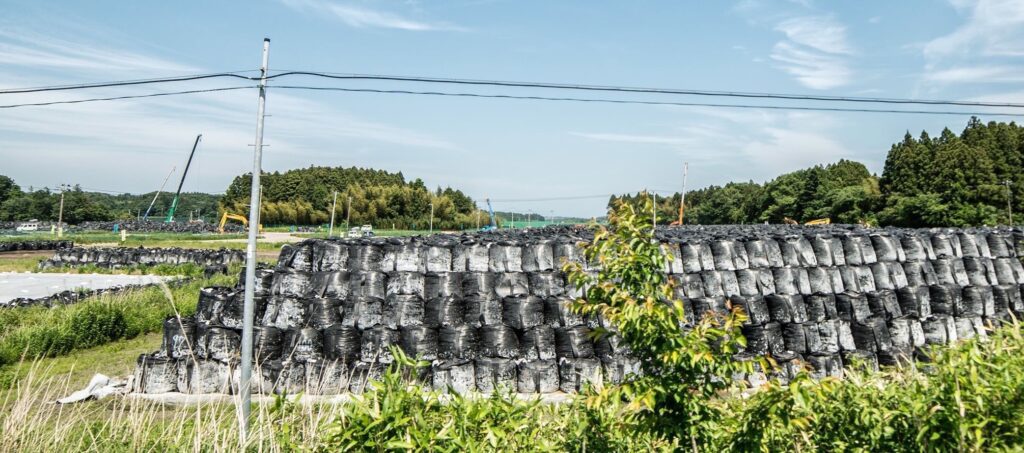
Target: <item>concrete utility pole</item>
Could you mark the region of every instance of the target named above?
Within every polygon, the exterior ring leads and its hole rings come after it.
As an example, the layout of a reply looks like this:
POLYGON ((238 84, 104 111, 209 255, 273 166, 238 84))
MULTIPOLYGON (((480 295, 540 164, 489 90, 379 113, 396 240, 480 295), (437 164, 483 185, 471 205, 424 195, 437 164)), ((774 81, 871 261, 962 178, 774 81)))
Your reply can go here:
POLYGON ((62 239, 63 231, 63 223, 62 219, 63 215, 64 199, 64 193, 68 188, 67 184, 61 184, 60 188, 61 188, 58 224, 57 225, 57 237, 62 239))
POLYGON ((1007 180, 1003 182, 1007 189, 1007 204, 1009 224, 1011 226, 1013 226, 1013 219, 1012 206, 1011 199, 1012 201, 1011 181, 1007 180))
POLYGON ((688 162, 684 162, 683 179, 682 190, 681 194, 680 209, 679 220, 680 226, 684 224, 685 204, 686 185, 688 169, 688 162))
POLYGON ((432 233, 433 229, 434 206, 434 201, 432 199, 431 203, 431 207, 429 225, 429 232, 432 233))
POLYGON ((480 228, 480 211, 478 207, 476 214, 476 230, 479 230, 480 228))
POLYGON ((652 225, 653 229, 656 229, 657 223, 657 197, 656 193, 652 192, 653 198, 653 206, 652 225))
POLYGON ((335 217, 337 198, 337 190, 334 191, 333 199, 330 224, 328 237, 333 236, 333 232, 335 217))
POLYGON ((346 231, 350 231, 351 228, 350 223, 351 212, 352 202, 352 197, 348 195, 348 205, 346 223, 346 231))
POLYGON ((253 333, 255 274, 257 263, 256 247, 260 221, 260 207, 261 187, 260 182, 267 79, 270 39, 265 37, 263 44, 259 90, 256 134, 254 147, 253 168, 251 184, 250 207, 244 297, 242 341, 241 353, 239 430, 241 449, 247 449, 246 444, 251 412, 251 383, 253 352, 253 333))

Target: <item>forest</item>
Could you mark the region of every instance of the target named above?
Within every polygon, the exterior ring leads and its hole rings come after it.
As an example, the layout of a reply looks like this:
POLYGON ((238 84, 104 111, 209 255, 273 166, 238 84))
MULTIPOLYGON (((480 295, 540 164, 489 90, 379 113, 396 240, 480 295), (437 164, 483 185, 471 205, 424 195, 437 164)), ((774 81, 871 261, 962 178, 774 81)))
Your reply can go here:
MULTIPOLYGON (((687 192, 684 224, 709 224, 782 223, 786 217, 802 223, 815 219, 828 218, 837 223, 866 223, 871 225, 911 227, 992 225, 1009 223, 1011 212, 1020 212, 1024 205, 1020 192, 1024 177, 1024 128, 1013 123, 990 122, 986 124, 973 117, 959 135, 946 128, 935 138, 924 131, 916 138, 909 132, 889 149, 881 176, 871 174, 863 164, 848 160, 807 168, 784 174, 764 183, 734 182, 687 192)), ((678 220, 680 193, 669 196, 658 196, 658 221, 666 223, 678 220)), ((621 201, 634 202, 648 194, 640 193, 610 197, 609 207, 621 201)))
MULTIPOLYGON (((429 190, 420 178, 407 183, 401 172, 395 173, 373 169, 312 166, 308 168, 263 174, 261 178, 263 193, 261 219, 263 224, 323 224, 329 222, 335 191, 337 191, 336 223, 344 224, 351 208, 351 225, 371 224, 381 228, 414 229, 428 229, 433 205, 433 229, 468 229, 487 224, 487 214, 478 210, 473 200, 462 192, 451 188, 429 190)), ((235 213, 247 213, 251 182, 251 173, 234 178, 220 202, 223 210, 235 213)))

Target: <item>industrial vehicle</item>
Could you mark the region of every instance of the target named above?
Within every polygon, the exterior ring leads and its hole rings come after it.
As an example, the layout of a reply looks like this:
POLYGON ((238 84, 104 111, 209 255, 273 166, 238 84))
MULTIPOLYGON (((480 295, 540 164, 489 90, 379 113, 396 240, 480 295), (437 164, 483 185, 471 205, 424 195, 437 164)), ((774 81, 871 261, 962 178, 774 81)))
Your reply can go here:
POLYGON ((480 231, 488 231, 495 230, 498 228, 495 215, 489 198, 486 201, 488 208, 489 215, 490 221, 489 225, 483 227, 480 231))
MULTIPOLYGON (((224 233, 224 228, 228 219, 240 221, 247 229, 249 225, 248 220, 245 216, 236 214, 232 214, 225 212, 222 216, 219 225, 218 230, 220 233, 224 233)), ((258 226, 258 230, 261 234, 263 232, 262 223, 258 226)))
POLYGON ((170 223, 174 221, 174 216, 178 203, 181 191, 186 177, 197 147, 203 135, 199 134, 196 138, 181 179, 175 195, 165 220, 166 223, 170 223))

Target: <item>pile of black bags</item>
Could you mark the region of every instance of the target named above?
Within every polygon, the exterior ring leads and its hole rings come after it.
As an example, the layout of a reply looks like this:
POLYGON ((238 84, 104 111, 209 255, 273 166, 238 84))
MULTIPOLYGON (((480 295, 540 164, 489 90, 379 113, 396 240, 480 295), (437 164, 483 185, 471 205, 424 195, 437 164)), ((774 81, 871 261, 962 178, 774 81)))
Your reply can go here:
MULTIPOLYGON (((587 383, 616 382, 638 368, 627 347, 614 336, 595 341, 589 333, 605 324, 602 319, 586 319, 569 310, 569 302, 582 293, 568 284, 560 268, 566 260, 584 263, 578 243, 591 238, 587 230, 563 228, 390 239, 309 240, 284 248, 275 269, 257 269, 254 390, 267 393, 304 391, 318 395, 361 391, 367 378, 377 377, 392 360, 387 347, 394 344, 410 355, 431 362, 418 376, 438 389, 487 392, 502 386, 526 393, 575 392, 587 383)), ((781 365, 777 370, 740 377, 756 383, 771 376, 786 380, 804 363, 818 376, 839 376, 851 359, 879 365, 911 360, 922 347, 986 334, 986 329, 1024 310, 1021 295, 1024 273, 1017 252, 1024 252, 1024 233, 1007 229, 872 229, 834 225, 818 227, 753 226, 661 228, 657 237, 673 257, 664 270, 674 281, 692 322, 733 305, 743 307, 751 319, 742 328, 749 344, 736 360, 769 354, 781 365)), ((229 393, 237 390, 243 291, 241 287, 203 289, 195 317, 167 319, 162 349, 138 360, 136 389, 144 392, 229 393)))
POLYGON ((73 247, 73 242, 65 240, 29 240, 23 241, 0 242, 0 252, 22 251, 57 250, 69 249, 73 247))
POLYGON ((203 266, 223 267, 233 263, 245 262, 245 254, 243 250, 222 249, 149 248, 140 247, 136 248, 122 247, 106 248, 92 247, 59 248, 54 256, 40 263, 40 269, 92 265, 105 268, 117 268, 165 264, 176 265, 191 263, 203 266))
MULTIPOLYGON (((83 222, 74 226, 74 230, 89 231, 112 231, 116 225, 120 229, 126 230, 130 232, 157 232, 190 233, 197 234, 218 232, 218 225, 213 223, 197 222, 165 222, 161 220, 125 220, 121 221, 91 221, 83 222)), ((234 232, 240 232, 245 229, 239 224, 225 224, 225 231, 234 232)))

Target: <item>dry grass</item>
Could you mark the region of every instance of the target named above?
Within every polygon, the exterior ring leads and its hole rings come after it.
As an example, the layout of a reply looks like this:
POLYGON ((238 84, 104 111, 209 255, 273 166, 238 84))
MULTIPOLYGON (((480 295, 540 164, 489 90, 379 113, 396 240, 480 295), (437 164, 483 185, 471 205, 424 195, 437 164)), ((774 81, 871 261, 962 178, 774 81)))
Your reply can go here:
MULTIPOLYGON (((239 438, 237 404, 209 403, 183 406, 162 404, 130 397, 116 396, 101 400, 68 405, 59 405, 52 402, 76 390, 69 384, 73 379, 73 372, 55 376, 41 361, 29 365, 25 376, 4 398, 0 415, 0 451, 215 451, 238 451, 242 449, 239 438)), ((322 449, 326 427, 340 414, 340 406, 328 404, 298 404, 281 400, 254 404, 252 426, 245 450, 271 452, 298 449, 322 449)))

